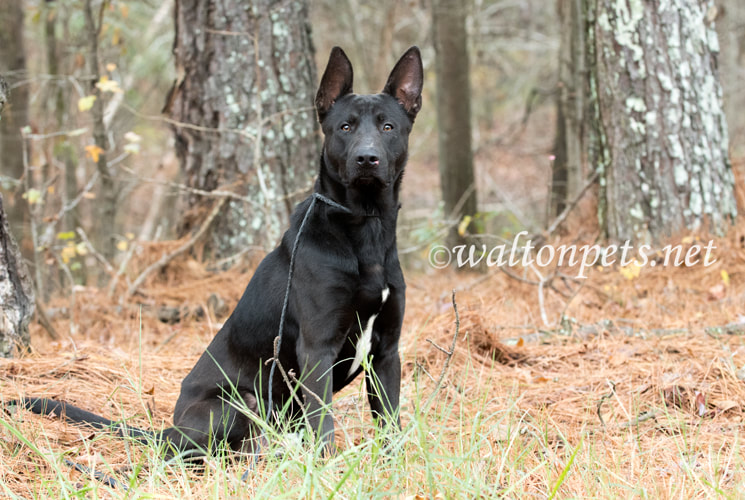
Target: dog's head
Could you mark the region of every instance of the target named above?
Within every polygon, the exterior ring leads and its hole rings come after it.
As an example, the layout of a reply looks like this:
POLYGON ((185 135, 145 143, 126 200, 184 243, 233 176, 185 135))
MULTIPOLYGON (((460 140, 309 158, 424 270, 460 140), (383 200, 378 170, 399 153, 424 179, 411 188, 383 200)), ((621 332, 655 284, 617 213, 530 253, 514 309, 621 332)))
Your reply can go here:
POLYGON ((335 46, 332 50, 316 97, 315 104, 324 135, 323 158, 329 176, 347 190, 373 192, 398 186, 407 159, 408 137, 422 102, 423 70, 419 49, 415 46, 408 49, 393 68, 381 94, 361 95, 352 93, 353 71, 351 63, 341 48, 335 46))

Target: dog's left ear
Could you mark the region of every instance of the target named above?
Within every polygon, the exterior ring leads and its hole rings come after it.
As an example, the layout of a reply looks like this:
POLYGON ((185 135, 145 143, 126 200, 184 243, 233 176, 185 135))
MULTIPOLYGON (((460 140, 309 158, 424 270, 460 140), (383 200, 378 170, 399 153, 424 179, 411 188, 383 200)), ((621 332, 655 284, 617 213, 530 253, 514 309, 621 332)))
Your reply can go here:
POLYGON ((406 51, 393 68, 385 86, 383 92, 396 98, 413 121, 414 118, 421 108, 422 102, 421 94, 423 85, 423 68, 420 51, 417 46, 413 46, 406 51))

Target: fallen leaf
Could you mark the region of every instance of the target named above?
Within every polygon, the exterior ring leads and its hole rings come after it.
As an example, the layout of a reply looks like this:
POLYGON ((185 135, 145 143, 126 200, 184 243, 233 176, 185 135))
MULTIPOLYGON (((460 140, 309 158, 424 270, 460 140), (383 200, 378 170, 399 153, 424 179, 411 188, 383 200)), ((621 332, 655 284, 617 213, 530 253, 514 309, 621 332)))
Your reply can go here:
POLYGON ((637 260, 635 260, 626 266, 620 268, 619 272, 622 276, 628 280, 632 280, 640 276, 641 266, 637 260))
POLYGON ((697 411, 699 417, 703 417, 707 410, 705 396, 701 393, 697 391, 695 400, 697 411))
POLYGON ((722 283, 712 286, 708 291, 709 295, 708 300, 713 301, 720 300, 724 298, 726 294, 726 286, 722 283))
POLYGON ((722 280, 722 281, 725 286, 729 286, 730 282, 730 278, 728 272, 725 270, 721 270, 720 273, 722 280))

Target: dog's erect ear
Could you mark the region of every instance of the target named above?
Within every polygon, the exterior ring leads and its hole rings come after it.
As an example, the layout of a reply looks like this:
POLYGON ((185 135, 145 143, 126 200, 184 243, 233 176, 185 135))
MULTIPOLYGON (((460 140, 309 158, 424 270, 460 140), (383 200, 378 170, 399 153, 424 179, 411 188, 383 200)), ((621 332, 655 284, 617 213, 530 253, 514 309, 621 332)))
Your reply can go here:
POLYGON ((393 69, 383 90, 383 92, 395 97, 413 120, 421 108, 422 102, 421 95, 423 84, 423 69, 420 52, 418 47, 412 46, 403 55, 396 64, 393 69))
POLYGON ((315 101, 316 111, 321 122, 337 99, 352 92, 353 78, 353 71, 351 63, 342 49, 339 46, 332 48, 327 66, 322 77, 315 101))

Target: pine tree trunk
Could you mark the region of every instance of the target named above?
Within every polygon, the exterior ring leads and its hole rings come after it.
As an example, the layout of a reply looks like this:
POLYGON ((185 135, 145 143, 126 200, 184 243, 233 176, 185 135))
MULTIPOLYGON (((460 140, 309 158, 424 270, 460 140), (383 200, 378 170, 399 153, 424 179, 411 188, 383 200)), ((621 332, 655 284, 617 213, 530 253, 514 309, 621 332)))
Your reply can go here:
MULTIPOLYGON (((23 33, 24 27, 24 13, 22 1, 0 1, 0 74, 4 75, 12 89, 0 125, 0 156, 2 166, 0 175, 11 179, 20 180, 24 173, 23 158, 24 144, 20 129, 28 124, 28 87, 25 83, 17 84, 26 80, 26 64, 23 33)), ((19 184, 4 183, 0 184, 9 196, 5 199, 8 206, 7 216, 14 233, 20 238, 24 236, 24 215, 27 207, 21 196, 23 192, 19 184)))
POLYGON ((728 156, 728 139, 717 67, 718 43, 709 14, 714 2, 695 0, 673 0, 666 2, 620 2, 609 0, 585 0, 588 31, 588 68, 593 112, 591 160, 600 173, 599 217, 609 239, 620 241, 628 239, 645 242, 655 242, 682 231, 703 229, 724 232, 736 215, 733 172, 728 156))
MULTIPOLYGON (((466 215, 474 215, 478 209, 474 179, 471 127, 469 63, 466 25, 466 2, 462 0, 434 0, 433 5, 433 36, 435 48, 436 86, 436 99, 438 126, 439 164, 441 187, 446 217, 459 220, 466 215)), ((448 243, 451 247, 463 242, 456 223, 448 235, 448 243)))
MULTIPOLYGON (((315 112, 312 106, 316 81, 307 5, 307 1, 271 0, 240 1, 236 0, 215 1, 177 0, 175 56, 180 77, 166 106, 175 122, 176 148, 187 186, 206 191, 230 191, 239 196, 229 199, 213 224, 206 251, 216 258, 234 255, 253 245, 270 246, 275 244, 287 224, 288 216, 317 173, 319 148, 315 112)), ((184 198, 185 210, 178 232, 185 235, 200 224, 214 201, 193 192, 184 198)))
POLYGON ((4 212, 2 195, 0 195, 0 358, 12 357, 16 352, 24 350, 29 346, 29 334, 28 325, 34 311, 34 296, 29 275, 19 250, 13 238, 4 212))
POLYGON ((563 211, 569 201, 576 197, 583 185, 583 171, 585 142, 584 135, 586 108, 585 34, 582 22, 582 0, 559 0, 558 9, 562 27, 559 51, 559 83, 557 97, 557 121, 552 178, 551 209, 553 215, 557 216, 563 211))
MULTIPOLYGON (((107 156, 108 146, 107 131, 103 120, 104 108, 104 98, 103 94, 96 84, 100 79, 99 46, 98 42, 103 22, 103 16, 98 10, 94 10, 91 0, 85 0, 84 9, 89 52, 87 60, 90 77, 90 94, 96 96, 91 111, 93 122, 93 137, 95 145, 100 149, 96 163, 96 168, 100 175, 100 194, 97 208, 99 213, 96 219, 96 245, 99 251, 110 263, 116 252, 116 225, 117 191, 114 174, 108 164, 107 156)), ((103 282, 103 274, 99 278, 99 283, 103 282)), ((106 5, 101 5, 98 9, 104 9, 106 5)))

